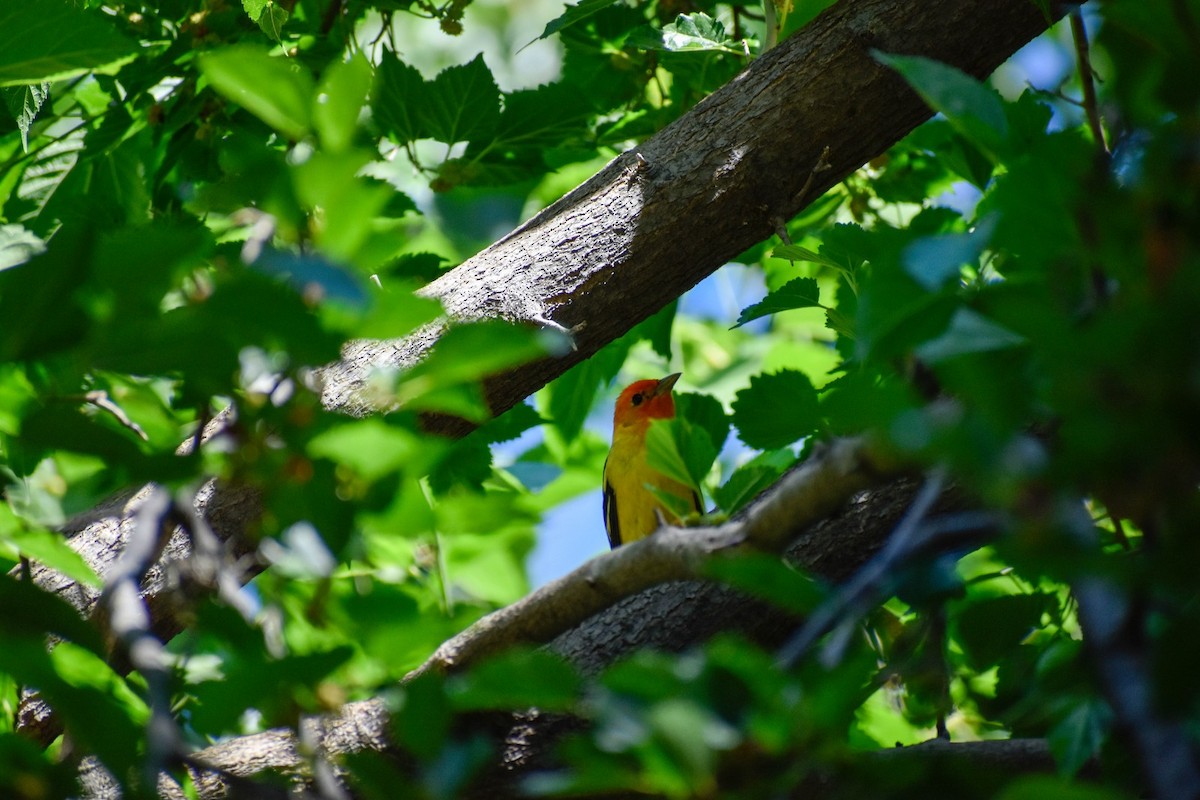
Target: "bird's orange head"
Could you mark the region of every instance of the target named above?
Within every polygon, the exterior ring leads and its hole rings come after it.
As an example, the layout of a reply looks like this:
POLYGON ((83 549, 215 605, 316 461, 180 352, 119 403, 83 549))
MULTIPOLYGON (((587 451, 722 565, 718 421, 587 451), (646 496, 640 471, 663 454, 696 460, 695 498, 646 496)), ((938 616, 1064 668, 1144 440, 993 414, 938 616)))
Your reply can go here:
POLYGON ((619 428, 625 426, 645 427, 651 419, 669 419, 675 417, 675 406, 671 391, 681 373, 675 373, 658 380, 649 379, 636 381, 622 391, 616 403, 614 415, 614 427, 619 428))

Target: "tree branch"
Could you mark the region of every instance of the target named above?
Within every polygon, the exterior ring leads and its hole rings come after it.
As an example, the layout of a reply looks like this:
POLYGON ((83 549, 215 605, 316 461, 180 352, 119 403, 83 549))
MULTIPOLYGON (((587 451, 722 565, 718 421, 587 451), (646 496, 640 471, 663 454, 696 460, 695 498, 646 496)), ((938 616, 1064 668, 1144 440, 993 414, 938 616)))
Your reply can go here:
MULTIPOLYGON (((645 587, 702 575, 701 565, 716 555, 749 550, 781 551, 792 540, 802 543, 796 554, 799 565, 833 580, 851 573, 869 557, 886 537, 913 495, 910 481, 896 497, 886 491, 862 496, 863 488, 882 481, 894 466, 869 451, 860 440, 839 440, 787 474, 735 520, 717 527, 693 529, 665 528, 649 538, 601 556, 507 608, 486 617, 439 649, 410 679, 426 672, 459 669, 512 643, 543 643, 562 633, 551 647, 575 661, 584 672, 593 672, 600 666, 579 655, 595 656, 597 649, 577 640, 607 629, 607 639, 613 639, 611 621, 621 618, 638 646, 645 645, 619 603, 645 587), (857 535, 860 526, 870 529, 866 536, 857 535), (850 502, 841 514, 829 516, 850 502)), ((265 769, 303 775, 309 769, 294 731, 280 729, 232 740, 194 754, 194 762, 221 770, 210 774, 201 769, 190 769, 202 797, 220 797, 227 786, 227 775, 248 776, 265 769)), ((325 759, 365 750, 390 752, 385 701, 377 699, 347 705, 333 716, 305 719, 303 726, 320 746, 320 755, 325 759)), ((736 597, 737 607, 726 615, 761 622, 772 615, 746 612, 760 604, 730 590, 707 587, 702 591, 685 593, 694 619, 709 615, 717 605, 736 597)), ((510 770, 529 764, 544 748, 547 737, 536 735, 505 755, 504 762, 510 770)), ((651 602, 678 602, 678 591, 650 593, 651 602)), ((650 631, 660 632, 663 610, 649 618, 650 631)), ((781 632, 793 624, 789 616, 774 614, 781 632)), ((602 658, 610 660, 613 652, 611 640, 602 658)), ((657 643, 674 648, 669 636, 657 643)), ((689 626, 693 638, 702 626, 689 626)))
POLYGON ((859 491, 879 481, 883 473, 880 460, 859 440, 838 440, 784 476, 740 517, 720 526, 704 528, 662 527, 652 536, 603 554, 511 605, 490 614, 439 647, 425 663, 406 677, 408 681, 430 670, 445 672, 461 669, 490 654, 519 643, 545 643, 619 601, 649 587, 668 582, 703 578, 703 566, 716 554, 781 551, 798 533, 837 510, 859 491))

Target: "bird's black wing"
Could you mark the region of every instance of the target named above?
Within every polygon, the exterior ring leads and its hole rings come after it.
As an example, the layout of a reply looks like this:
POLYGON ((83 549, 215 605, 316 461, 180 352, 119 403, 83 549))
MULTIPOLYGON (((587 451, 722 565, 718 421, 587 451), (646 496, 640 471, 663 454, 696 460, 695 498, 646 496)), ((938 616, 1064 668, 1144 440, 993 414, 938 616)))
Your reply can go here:
POLYGON ((620 533, 616 494, 610 482, 605 481, 603 488, 603 516, 610 547, 614 549, 622 544, 620 533))

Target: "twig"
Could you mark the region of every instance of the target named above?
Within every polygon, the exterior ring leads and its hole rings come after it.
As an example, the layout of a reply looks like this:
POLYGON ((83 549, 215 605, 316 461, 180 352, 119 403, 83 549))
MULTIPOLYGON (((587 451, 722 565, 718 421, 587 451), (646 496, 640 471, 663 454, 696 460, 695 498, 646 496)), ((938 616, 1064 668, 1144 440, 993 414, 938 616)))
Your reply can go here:
POLYGON ((817 175, 830 170, 832 166, 830 162, 831 152, 830 146, 826 145, 823 149, 816 163, 812 168, 804 184, 793 198, 792 205, 798 207, 811 189, 817 175))
POLYGON ((329 4, 324 12, 320 29, 322 34, 328 34, 342 12, 343 0, 329 0, 329 4))
POLYGON ((175 512, 183 518, 185 528, 190 535, 192 546, 192 555, 185 563, 191 576, 201 585, 214 591, 218 598, 235 611, 250 625, 255 625, 256 604, 243 588, 245 583, 245 570, 237 568, 226 555, 224 546, 203 517, 188 498, 180 497, 175 502, 175 512))
POLYGON ((156 786, 159 774, 183 755, 184 746, 171 711, 169 658, 162 644, 150 631, 150 614, 139 593, 140 582, 157 559, 169 537, 175 504, 165 490, 157 489, 138 513, 136 525, 124 552, 114 568, 97 604, 105 614, 114 645, 122 650, 127 661, 145 677, 151 714, 147 732, 147 752, 143 764, 143 786, 156 786))
POLYGON ((1090 60, 1090 48, 1080 6, 1075 6, 1069 13, 1070 24, 1075 47, 1083 94, 1083 105, 1093 137, 1106 155, 1111 154, 1104 132, 1098 105, 1094 82, 1094 73, 1090 60))
POLYGON ((112 400, 105 390, 91 390, 82 395, 72 395, 62 399, 66 400, 84 402, 95 406, 109 413, 124 427, 130 430, 144 441, 148 441, 149 437, 141 427, 129 417, 123 409, 112 400))
MULTIPOLYGON (((831 151, 830 146, 825 146, 802 187, 793 197, 790 204, 791 208, 800 208, 802 202, 811 189, 817 175, 832 168, 829 162, 831 151)), ((783 242, 788 245, 792 244, 784 218, 780 216, 775 216, 770 221, 776 233, 783 242)))
MULTIPOLYGON (((891 579, 900 567, 927 553, 978 547, 1002 527, 1001 520, 995 513, 975 511, 956 514, 930 520, 915 531, 910 541, 899 525, 885 547, 833 596, 818 608, 809 618, 805 625, 780 651, 777 660, 782 666, 791 667, 804 657, 817 640, 836 626, 839 633, 847 633, 869 609, 891 591, 891 579)), ((845 645, 850 641, 847 635, 835 636, 821 654, 821 662, 828 667, 840 663, 845 645)))
POLYGON ((841 589, 814 611, 796 634, 778 651, 777 662, 783 669, 789 669, 808 653, 814 643, 841 620, 856 621, 864 608, 869 606, 876 593, 892 573, 897 565, 910 557, 922 521, 940 494, 944 484, 944 475, 937 470, 928 479, 882 550, 856 573, 841 589))
MULTIPOLYGON (((1090 662, 1125 734, 1129 738, 1149 785, 1151 795, 1162 800, 1193 800, 1200 785, 1200 770, 1187 733, 1179 723, 1163 717, 1155 696, 1151 661, 1145 649, 1146 621, 1126 593, 1110 578, 1090 573, 1072 582, 1072 591, 1078 603, 1078 615, 1084 634, 1084 642, 1091 654, 1090 662)), ((1094 524, 1081 502, 1063 514, 1068 531, 1076 542, 1090 550, 1097 546, 1094 524)))

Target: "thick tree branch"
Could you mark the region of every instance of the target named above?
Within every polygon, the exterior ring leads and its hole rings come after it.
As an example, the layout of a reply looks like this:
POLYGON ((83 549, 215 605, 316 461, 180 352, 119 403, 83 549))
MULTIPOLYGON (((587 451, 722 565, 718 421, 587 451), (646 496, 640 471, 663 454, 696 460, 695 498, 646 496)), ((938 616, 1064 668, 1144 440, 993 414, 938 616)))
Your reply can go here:
MULTIPOLYGON (((870 494, 858 497, 863 488, 882 481, 891 465, 871 453, 859 440, 839 440, 782 478, 738 519, 716 527, 697 529, 664 529, 649 538, 597 558, 510 607, 494 613, 446 644, 409 678, 431 670, 457 669, 513 643, 544 643, 563 632, 551 647, 572 659, 587 673, 600 667, 579 655, 594 656, 596 649, 573 641, 591 626, 579 624, 604 609, 597 627, 613 637, 612 623, 622 619, 632 632, 637 629, 616 604, 644 587, 701 575, 700 566, 717 554, 755 549, 778 552, 794 539, 806 544, 795 553, 800 565, 832 580, 847 575, 868 559, 886 537, 911 495, 911 484, 906 484, 899 503, 884 490, 876 502, 870 494), (870 530, 865 537, 856 536, 856 527, 865 519, 870 530), (849 503, 847 510, 831 518, 833 512, 849 503)), ((294 732, 274 729, 259 735, 240 738, 195 754, 194 762, 219 768, 220 773, 192 772, 203 797, 221 797, 229 775, 250 775, 267 768, 300 775, 308 769, 294 732)), ((327 758, 365 750, 390 752, 385 704, 381 699, 349 704, 334 716, 305 720, 305 725, 320 733, 321 755, 327 758)), ((706 590, 687 593, 696 619, 735 598, 739 604, 732 614, 761 623, 768 615, 746 612, 761 607, 738 593, 706 590)), ((546 736, 534 736, 526 751, 515 750, 504 757, 509 768, 528 764, 545 745, 546 736)), ((677 600, 678 591, 650 595, 667 604, 677 600)), ((668 637, 656 643, 673 648, 679 645, 668 637)))
POLYGON ((514 604, 492 613, 442 645, 423 665, 408 676, 409 680, 429 670, 444 672, 462 668, 494 652, 521 642, 543 643, 576 626, 605 608, 642 590, 666 582, 702 578, 704 565, 715 555, 751 551, 778 552, 803 529, 814 524, 848 501, 855 493, 878 481, 881 474, 878 464, 860 440, 840 440, 787 474, 740 518, 708 529, 663 527, 655 535, 597 557, 563 578, 557 579, 514 604))
POLYGON ((409 680, 429 670, 444 672, 461 669, 496 651, 522 642, 545 643, 619 601, 649 587, 668 582, 703 578, 703 566, 715 555, 754 551, 779 552, 801 531, 837 510, 859 491, 880 480, 883 471, 879 459, 859 440, 838 440, 787 474, 739 518, 718 526, 706 528, 662 527, 655 535, 597 557, 566 576, 548 584, 519 601, 489 615, 443 644, 424 664, 408 676, 409 680))
MULTIPOLYGON (((915 0, 841 0, 650 140, 614 160, 603 170, 507 236, 428 286, 424 293, 440 299, 453 319, 499 318, 536 324, 543 318, 576 331, 577 351, 498 375, 486 383, 492 410, 501 413, 667 304, 724 263, 773 234, 776 219, 787 219, 931 116, 930 110, 894 72, 873 60, 871 50, 928 56, 983 78, 1049 24, 1030 0, 972 0, 932 3, 915 0)), ((325 405, 363 414, 374 409, 362 390, 373 369, 412 366, 435 344, 442 327, 435 326, 395 343, 362 342, 347 348, 343 362, 326 373, 325 405)), ((464 432, 465 422, 445 417, 433 427, 450 435, 464 432)))

